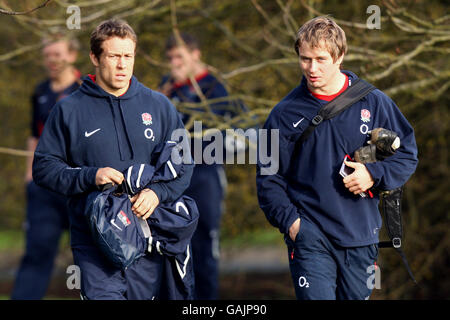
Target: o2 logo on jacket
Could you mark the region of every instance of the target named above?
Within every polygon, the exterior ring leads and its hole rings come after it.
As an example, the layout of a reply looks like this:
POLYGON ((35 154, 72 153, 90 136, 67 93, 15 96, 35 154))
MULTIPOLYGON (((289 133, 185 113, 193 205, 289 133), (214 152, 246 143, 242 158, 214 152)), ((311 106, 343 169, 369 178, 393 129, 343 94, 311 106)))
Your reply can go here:
POLYGON ((144 125, 151 125, 152 123, 152 118, 151 114, 148 113, 144 113, 141 115, 142 119, 144 125))
POLYGON ((145 128, 144 134, 146 138, 150 140, 155 141, 155 137, 152 129, 151 128, 147 128, 146 130, 145 128))

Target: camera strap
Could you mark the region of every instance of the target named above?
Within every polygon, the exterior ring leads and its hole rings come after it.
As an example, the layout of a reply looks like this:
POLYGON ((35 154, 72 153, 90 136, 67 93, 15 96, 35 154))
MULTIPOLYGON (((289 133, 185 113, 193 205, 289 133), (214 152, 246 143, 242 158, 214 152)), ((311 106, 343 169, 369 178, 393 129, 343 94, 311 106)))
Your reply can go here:
POLYGON ((310 125, 305 130, 297 141, 296 144, 296 148, 301 146, 308 138, 317 126, 324 121, 332 118, 336 116, 360 100, 376 88, 369 83, 359 78, 358 78, 342 93, 337 97, 320 108, 317 115, 312 119, 310 125))
POLYGON ((403 234, 401 211, 401 207, 402 187, 401 187, 387 191, 381 191, 380 194, 381 206, 384 217, 385 224, 390 241, 383 241, 379 242, 379 248, 394 248, 400 256, 413 282, 417 285, 417 282, 414 277, 408 263, 405 255, 401 247, 403 234))

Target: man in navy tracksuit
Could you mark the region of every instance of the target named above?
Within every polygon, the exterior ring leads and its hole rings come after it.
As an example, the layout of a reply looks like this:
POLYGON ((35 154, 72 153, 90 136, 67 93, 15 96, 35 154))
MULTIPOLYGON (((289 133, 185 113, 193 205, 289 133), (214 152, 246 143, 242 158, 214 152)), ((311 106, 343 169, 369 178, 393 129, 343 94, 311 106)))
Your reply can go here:
MULTIPOLYGON (((223 209, 223 202, 226 189, 226 177, 222 164, 212 163, 214 164, 196 163, 190 185, 185 194, 193 198, 196 202, 200 213, 198 226, 192 239, 193 258, 194 264, 196 299, 218 299, 219 226, 223 209)), ((182 33, 180 36, 184 44, 178 43, 175 35, 169 38, 166 45, 166 52, 171 68, 171 75, 163 78, 159 90, 165 94, 174 102, 183 102, 200 103, 202 98, 196 90, 189 77, 190 74, 195 80, 205 99, 214 99, 228 96, 227 90, 214 76, 210 74, 201 60, 201 54, 197 40, 190 35, 182 33)), ((232 117, 238 112, 239 104, 230 106, 229 102, 210 103, 211 110, 216 116, 227 117, 232 117)), ((186 125, 191 117, 186 113, 182 114, 183 121, 186 125)), ((199 107, 197 112, 206 114, 205 110, 199 107)), ((207 147, 207 143, 203 143, 203 148, 207 147)))
POLYGON ((337 116, 320 124, 299 148, 295 147, 297 140, 310 123, 322 105, 333 99, 346 90, 358 78, 353 72, 339 70, 346 51, 345 33, 337 24, 327 17, 318 17, 308 22, 299 29, 295 46, 298 54, 303 77, 300 85, 292 90, 271 112, 263 128, 279 130, 279 141, 269 141, 270 148, 279 148, 278 172, 264 172, 265 166, 259 163, 257 167, 257 182, 259 203, 270 223, 278 228, 285 235, 292 277, 297 299, 366 299, 370 297, 371 290, 367 280, 371 275, 367 270, 377 259, 381 218, 378 210, 379 196, 376 192, 373 198, 358 195, 373 187, 382 190, 390 190, 402 186, 414 172, 417 165, 417 150, 413 129, 392 100, 379 90, 375 90, 337 116), (354 151, 366 144, 369 130, 378 127, 386 128, 397 133, 401 140, 401 146, 394 155, 382 161, 366 164, 347 161, 346 165, 354 169, 353 173, 344 178, 340 177, 339 170, 346 154, 353 156, 354 151))
MULTIPOLYGON (((27 199, 26 210, 26 244, 25 253, 18 271, 11 298, 23 300, 36 299, 42 299, 46 292, 51 276, 55 257, 57 253, 60 237, 63 231, 68 228, 67 203, 67 198, 59 194, 43 188, 34 183, 32 179, 32 164, 33 156, 27 158, 26 181, 27 185, 26 194, 27 199)), ((27 143, 29 151, 33 153, 41 135, 46 121, 52 109, 56 102, 78 89, 81 82, 79 78, 79 71, 74 68, 73 64, 76 60, 78 43, 75 39, 51 38, 45 39, 45 43, 42 51, 45 68, 49 78, 37 86, 32 97, 32 117, 31 130, 32 134, 27 143)))
MULTIPOLYGON (((123 20, 108 20, 100 24, 91 34, 91 60, 97 73, 85 78, 79 90, 57 103, 49 118, 35 153, 33 167, 33 177, 39 185, 69 196, 71 243, 75 263, 81 269, 81 295, 88 299, 154 299, 159 297, 163 268, 163 257, 154 251, 138 260, 123 272, 109 263, 93 243, 86 220, 83 214, 87 195, 98 187, 107 183, 120 184, 124 181, 123 171, 134 164, 149 163, 155 146, 171 139, 173 131, 184 127, 176 110, 165 96, 143 86, 133 75, 137 38, 132 28, 123 20)), ((131 198, 133 213, 146 220, 159 204, 177 199, 189 184, 192 166, 183 175, 169 182, 154 182, 131 198)))

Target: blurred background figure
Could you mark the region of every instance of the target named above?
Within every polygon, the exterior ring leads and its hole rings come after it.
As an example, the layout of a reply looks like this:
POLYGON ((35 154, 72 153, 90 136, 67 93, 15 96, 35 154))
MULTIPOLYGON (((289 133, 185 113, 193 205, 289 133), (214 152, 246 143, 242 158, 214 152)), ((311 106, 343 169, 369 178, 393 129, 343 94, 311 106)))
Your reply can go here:
MULTIPOLYGON (((65 197, 41 187, 34 183, 32 179, 32 169, 33 155, 27 158, 25 182, 26 182, 26 220, 25 224, 26 248, 16 278, 11 299, 29 300, 42 299, 48 288, 59 243, 62 232, 68 228, 67 206, 65 197)), ((81 83, 80 78, 80 73, 73 65, 76 61, 78 49, 78 42, 74 39, 70 39, 59 36, 44 39, 42 52, 43 62, 48 78, 37 86, 32 96, 32 108, 31 135, 27 140, 27 150, 34 153, 46 121, 53 107, 57 101, 69 95, 77 89, 81 83)))
MULTIPOLYGON (((196 201, 200 214, 198 226, 192 240, 193 257, 195 277, 196 299, 206 300, 218 299, 219 239, 219 231, 221 218, 223 210, 223 202, 226 192, 226 176, 224 171, 223 164, 214 163, 210 165, 203 163, 196 163, 190 185, 185 193, 196 201)), ((198 40, 190 34, 181 33, 179 39, 173 35, 167 41, 165 51, 171 70, 170 74, 162 78, 159 90, 172 100, 175 106, 183 102, 196 103, 202 102, 202 98, 209 100, 228 96, 227 91, 217 78, 210 74, 206 66, 202 61, 198 40), (192 78, 197 83, 203 97, 199 96, 199 93, 192 82, 192 78)), ((229 119, 246 108, 240 103, 225 101, 208 104, 210 109, 215 115, 229 119)), ((182 117, 185 127, 190 119, 190 115, 182 112, 182 117)), ((200 107, 194 111, 207 114, 205 108, 200 107)), ((207 126, 203 121, 202 128, 207 130, 207 126)), ((209 144, 203 141, 203 149, 209 144)), ((229 144, 233 149, 238 146, 229 144)), ((227 148, 227 141, 224 142, 225 148, 227 148)), ((203 120, 201 116, 196 120, 203 120)))

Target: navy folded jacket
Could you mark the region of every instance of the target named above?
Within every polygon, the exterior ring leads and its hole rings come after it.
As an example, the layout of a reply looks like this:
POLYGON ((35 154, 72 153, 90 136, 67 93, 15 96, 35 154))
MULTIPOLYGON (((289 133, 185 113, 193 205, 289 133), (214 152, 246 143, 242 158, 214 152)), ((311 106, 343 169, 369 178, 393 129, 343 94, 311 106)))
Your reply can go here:
POLYGON ((137 259, 154 250, 162 254, 175 258, 177 271, 183 279, 186 273, 186 266, 190 258, 190 251, 189 244, 197 225, 199 213, 194 200, 186 196, 182 196, 174 201, 159 204, 147 221, 137 217, 131 210, 132 205, 129 198, 145 188, 151 188, 153 183, 176 179, 184 173, 186 165, 177 161, 173 161, 173 158, 179 156, 179 147, 176 142, 168 141, 157 146, 151 160, 154 165, 142 164, 133 165, 124 171, 125 182, 121 185, 109 188, 103 191, 95 191, 90 193, 87 199, 85 213, 94 241, 110 262, 122 269, 126 269, 137 259))

